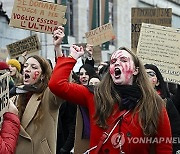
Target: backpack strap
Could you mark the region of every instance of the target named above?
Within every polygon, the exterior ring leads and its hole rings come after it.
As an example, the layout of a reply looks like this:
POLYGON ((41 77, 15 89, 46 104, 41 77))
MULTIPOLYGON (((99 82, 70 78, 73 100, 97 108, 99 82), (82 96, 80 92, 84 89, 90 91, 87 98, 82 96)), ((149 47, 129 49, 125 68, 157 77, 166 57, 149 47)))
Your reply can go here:
POLYGON ((116 127, 122 120, 124 116, 130 112, 130 110, 126 111, 125 109, 124 111, 120 112, 116 119, 111 123, 113 124, 109 126, 107 130, 108 131, 103 132, 103 133, 100 139, 98 144, 95 146, 86 151, 84 154, 89 154, 90 152, 91 151, 95 149, 95 154, 98 154, 103 144, 105 144, 113 132, 116 127))

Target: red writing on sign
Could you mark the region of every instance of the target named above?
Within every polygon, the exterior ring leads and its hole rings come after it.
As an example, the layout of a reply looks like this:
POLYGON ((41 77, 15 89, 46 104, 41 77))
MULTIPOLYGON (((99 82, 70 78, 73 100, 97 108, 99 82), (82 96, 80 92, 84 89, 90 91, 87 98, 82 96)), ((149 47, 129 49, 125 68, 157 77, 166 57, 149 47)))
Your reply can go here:
POLYGON ((28 29, 33 29, 37 31, 44 31, 51 32, 51 33, 58 28, 56 27, 58 26, 53 27, 55 26, 40 24, 41 23, 37 23, 26 21, 21 21, 21 25, 19 25, 23 28, 28 29))

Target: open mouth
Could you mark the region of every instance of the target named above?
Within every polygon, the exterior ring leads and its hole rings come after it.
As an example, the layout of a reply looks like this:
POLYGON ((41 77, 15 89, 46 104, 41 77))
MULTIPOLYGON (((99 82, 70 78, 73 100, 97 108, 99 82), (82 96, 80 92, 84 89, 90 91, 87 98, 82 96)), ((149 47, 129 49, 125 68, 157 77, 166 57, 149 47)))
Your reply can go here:
POLYGON ((87 82, 87 80, 85 79, 80 80, 83 82, 87 82))
POLYGON ((29 74, 25 74, 24 78, 25 76, 25 80, 30 78, 30 75, 29 74))
POLYGON ((121 70, 119 68, 115 68, 115 76, 117 76, 121 75, 121 70))
POLYGON ((81 84, 84 84, 82 85, 87 84, 88 81, 85 79, 81 79, 80 82, 81 80, 81 84))
POLYGON ((115 78, 119 78, 121 75, 121 70, 119 68, 115 68, 115 78))

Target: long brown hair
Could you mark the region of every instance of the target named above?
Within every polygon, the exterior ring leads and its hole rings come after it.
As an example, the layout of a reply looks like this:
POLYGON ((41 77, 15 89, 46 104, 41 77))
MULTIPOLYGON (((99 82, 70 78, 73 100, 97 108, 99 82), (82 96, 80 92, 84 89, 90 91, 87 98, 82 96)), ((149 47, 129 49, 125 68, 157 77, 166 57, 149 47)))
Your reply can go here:
MULTIPOLYGON (((130 53, 133 59, 135 66, 139 70, 137 75, 133 77, 134 81, 140 88, 142 92, 142 97, 135 108, 133 110, 133 116, 135 113, 139 113, 139 123, 142 128, 145 135, 154 135, 157 131, 158 124, 160 115, 162 110, 163 102, 163 100, 159 97, 149 81, 147 74, 143 65, 137 56, 128 49, 126 47, 122 47, 118 49, 121 50, 125 50, 130 53)), ((100 127, 105 128, 107 127, 107 118, 114 112, 113 109, 114 104, 118 102, 121 102, 121 98, 115 90, 113 81, 109 72, 110 71, 108 71, 103 78, 99 84, 95 89, 94 96, 95 94, 96 109, 95 118, 97 119, 97 123, 100 127)))
MULTIPOLYGON (((44 92, 48 86, 48 84, 51 74, 52 70, 48 62, 48 61, 41 57, 37 55, 34 55, 29 57, 28 56, 27 61, 29 58, 33 58, 37 60, 40 64, 41 70, 42 68, 42 72, 41 74, 42 78, 40 77, 41 78, 37 81, 38 82, 33 85, 36 87, 37 87, 36 92, 34 92, 39 94, 39 98, 37 99, 42 99, 42 98, 44 94, 44 92)), ((25 109, 28 102, 27 103, 26 96, 28 95, 24 94, 26 95, 22 94, 24 95, 20 95, 17 101, 17 105, 19 112, 20 119, 22 119, 22 115, 23 115, 25 109)), ((39 122, 41 118, 42 119, 44 113, 42 112, 42 108, 41 104, 40 104, 34 120, 34 121, 37 127, 40 124, 39 122)))

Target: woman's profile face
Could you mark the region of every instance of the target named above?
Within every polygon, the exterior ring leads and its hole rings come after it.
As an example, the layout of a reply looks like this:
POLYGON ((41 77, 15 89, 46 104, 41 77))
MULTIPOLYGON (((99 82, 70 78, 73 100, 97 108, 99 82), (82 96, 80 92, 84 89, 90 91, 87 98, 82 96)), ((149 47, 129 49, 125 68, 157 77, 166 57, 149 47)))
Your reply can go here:
POLYGON ((136 71, 137 72, 135 68, 134 62, 130 53, 125 50, 117 50, 112 54, 110 62, 110 74, 114 83, 118 85, 132 85, 133 81, 133 73, 134 75, 136 71))
POLYGON ((82 85, 88 85, 89 77, 89 76, 87 72, 84 68, 81 68, 79 74, 79 80, 82 85))
POLYGON ((155 89, 155 86, 158 86, 159 84, 156 74, 152 69, 146 69, 146 73, 148 74, 149 79, 155 89))
POLYGON ((37 60, 32 57, 30 58, 25 62, 23 72, 23 81, 25 85, 30 85, 28 84, 32 85, 36 83, 37 83, 41 76, 42 70, 40 64, 37 60))

